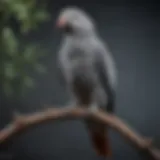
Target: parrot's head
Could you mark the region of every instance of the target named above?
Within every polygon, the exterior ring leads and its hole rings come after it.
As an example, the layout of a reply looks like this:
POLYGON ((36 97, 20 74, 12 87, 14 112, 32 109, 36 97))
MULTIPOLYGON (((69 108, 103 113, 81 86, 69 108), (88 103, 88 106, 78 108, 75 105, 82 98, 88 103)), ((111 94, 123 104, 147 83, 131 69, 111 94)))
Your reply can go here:
POLYGON ((61 10, 56 23, 56 26, 67 34, 78 35, 86 34, 90 34, 94 32, 95 27, 93 21, 89 16, 87 13, 80 9, 76 7, 67 7, 61 10))

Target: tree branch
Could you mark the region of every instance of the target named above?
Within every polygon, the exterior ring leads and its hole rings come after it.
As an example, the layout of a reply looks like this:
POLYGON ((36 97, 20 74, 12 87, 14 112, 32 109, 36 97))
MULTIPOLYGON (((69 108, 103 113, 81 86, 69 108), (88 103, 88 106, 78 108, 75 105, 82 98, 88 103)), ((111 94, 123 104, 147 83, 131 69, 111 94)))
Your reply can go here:
POLYGON ((0 143, 4 142, 10 139, 12 136, 17 134, 25 130, 34 125, 42 123, 47 121, 64 119, 64 120, 72 118, 91 118, 95 120, 99 121, 104 124, 107 125, 118 132, 135 146, 136 148, 150 156, 152 160, 160 160, 160 150, 157 149, 152 146, 152 140, 141 136, 128 126, 121 120, 118 117, 99 111, 95 113, 88 112, 88 110, 87 109, 79 108, 54 108, 52 109, 48 109, 44 111, 35 113, 34 114, 24 115, 15 115, 13 122, 0 131, 0 143))

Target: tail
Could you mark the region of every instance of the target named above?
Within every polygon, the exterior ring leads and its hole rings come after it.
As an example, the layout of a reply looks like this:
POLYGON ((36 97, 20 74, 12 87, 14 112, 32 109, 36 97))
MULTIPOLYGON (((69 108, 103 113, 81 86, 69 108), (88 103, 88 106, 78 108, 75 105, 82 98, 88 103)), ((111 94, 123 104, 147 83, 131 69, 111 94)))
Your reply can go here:
POLYGON ((92 128, 89 128, 89 133, 91 138, 92 144, 94 148, 98 155, 105 157, 110 157, 112 154, 111 148, 109 140, 108 132, 106 126, 103 126, 99 128, 98 131, 99 132, 95 132, 92 128))

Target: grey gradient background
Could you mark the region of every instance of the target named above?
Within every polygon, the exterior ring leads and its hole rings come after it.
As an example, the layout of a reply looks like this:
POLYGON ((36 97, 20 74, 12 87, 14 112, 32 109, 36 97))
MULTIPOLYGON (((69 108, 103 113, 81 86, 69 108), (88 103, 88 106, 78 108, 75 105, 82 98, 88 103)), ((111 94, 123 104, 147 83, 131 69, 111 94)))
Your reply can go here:
MULTIPOLYGON (((82 2, 66 2, 60 1, 49 1, 48 9, 52 15, 51 20, 41 25, 37 31, 29 35, 27 41, 40 42, 42 46, 48 50, 42 62, 48 67, 48 72, 44 75, 34 75, 37 82, 37 87, 28 93, 25 98, 18 100, 7 100, 2 94, 0 97, 0 126, 2 127, 12 120, 12 111, 16 109, 22 113, 28 113, 37 111, 42 109, 44 104, 52 105, 65 104, 68 98, 64 89, 59 83, 56 74, 56 53, 60 40, 60 35, 54 27, 55 20, 59 10, 66 5, 76 5, 82 7, 92 15, 96 21, 99 32, 103 38, 108 44, 112 52, 116 62, 119 73, 119 83, 117 91, 117 97, 116 114, 145 136, 154 137, 156 145, 160 146, 160 131, 159 127, 160 121, 160 75, 159 71, 160 65, 160 11, 159 4, 153 1, 125 1, 115 0, 105 2, 101 1, 101 4, 82 2)), ((15 138, 6 144, 0 146, 0 160, 7 159, 40 160, 64 160, 71 159, 80 160, 95 160, 102 159, 95 154, 90 143, 87 133, 81 121, 67 121, 62 123, 60 122, 52 123, 52 122, 34 127, 18 137, 15 138)), ((122 159, 129 160, 133 160, 146 159, 137 153, 135 149, 130 146, 121 136, 113 131, 110 134, 113 151, 113 159, 118 160, 122 159)))

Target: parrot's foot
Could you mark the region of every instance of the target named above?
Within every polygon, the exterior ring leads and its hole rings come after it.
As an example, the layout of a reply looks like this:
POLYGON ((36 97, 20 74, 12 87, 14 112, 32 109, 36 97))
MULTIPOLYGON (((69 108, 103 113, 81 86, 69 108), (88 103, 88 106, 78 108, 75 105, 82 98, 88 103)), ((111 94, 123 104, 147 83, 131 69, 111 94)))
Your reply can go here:
POLYGON ((89 106, 88 110, 93 113, 93 112, 97 112, 98 110, 98 106, 95 104, 91 104, 93 105, 89 106))

